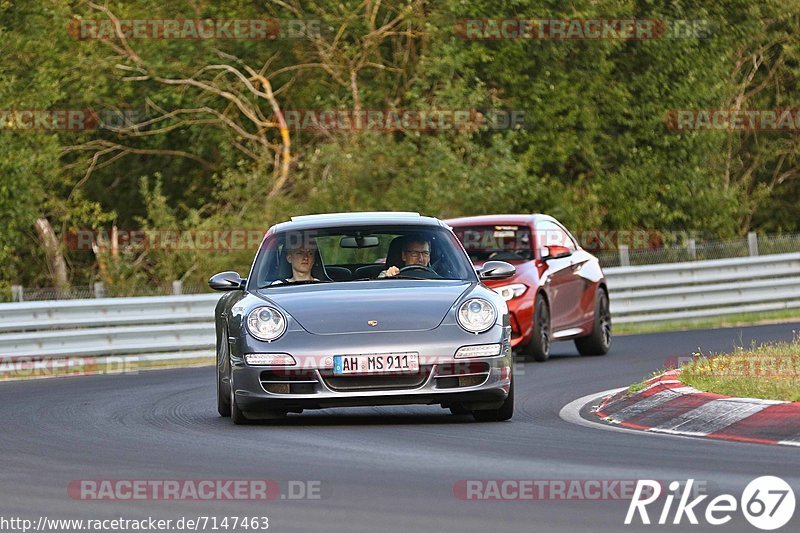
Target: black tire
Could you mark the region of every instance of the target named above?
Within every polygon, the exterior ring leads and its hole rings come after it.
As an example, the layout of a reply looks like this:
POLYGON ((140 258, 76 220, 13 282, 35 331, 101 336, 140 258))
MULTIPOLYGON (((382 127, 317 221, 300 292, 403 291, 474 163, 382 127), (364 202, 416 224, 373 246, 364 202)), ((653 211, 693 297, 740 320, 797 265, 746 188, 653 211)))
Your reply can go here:
POLYGON ((521 349, 522 355, 527 359, 531 359, 538 362, 544 362, 548 360, 550 353, 551 337, 549 307, 543 296, 539 293, 536 297, 535 309, 533 319, 533 331, 531 340, 528 345, 521 349))
POLYGON ((474 419, 479 422, 488 422, 505 421, 512 418, 514 411, 514 384, 512 379, 509 390, 509 394, 503 404, 498 409, 486 410, 476 410, 472 412, 474 419))
POLYGON ((217 404, 218 412, 221 417, 231 417, 231 405, 229 395, 223 393, 222 378, 223 380, 223 370, 227 365, 223 364, 228 356, 227 349, 227 333, 223 327, 222 333, 218 342, 216 368, 216 384, 217 404))
POLYGON ((595 311, 593 329, 591 334, 587 336, 575 339, 575 345, 579 352, 583 356, 599 356, 607 354, 610 348, 612 340, 611 323, 611 318, 609 308, 609 299, 605 290, 598 288, 599 295, 596 299, 595 311))
POLYGON ((221 417, 231 417, 231 413, 232 409, 229 399, 226 398, 224 394, 222 394, 221 379, 219 368, 217 368, 217 404, 218 412, 221 417))

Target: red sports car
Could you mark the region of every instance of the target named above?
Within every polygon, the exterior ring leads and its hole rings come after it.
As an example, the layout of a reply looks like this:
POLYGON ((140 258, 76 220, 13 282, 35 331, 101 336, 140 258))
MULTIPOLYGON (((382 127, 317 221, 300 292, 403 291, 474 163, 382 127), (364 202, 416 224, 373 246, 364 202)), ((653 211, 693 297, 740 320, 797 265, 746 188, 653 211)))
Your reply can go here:
POLYGON ((516 266, 516 275, 503 281, 485 281, 487 285, 505 298, 509 307, 512 331, 512 347, 518 352, 537 361, 548 360, 552 341, 573 340, 581 355, 605 355, 610 348, 612 335, 608 291, 603 273, 596 257, 584 250, 566 228, 553 218, 542 214, 528 215, 493 215, 457 218, 445 221, 452 227, 476 267, 489 260, 506 261, 516 266))

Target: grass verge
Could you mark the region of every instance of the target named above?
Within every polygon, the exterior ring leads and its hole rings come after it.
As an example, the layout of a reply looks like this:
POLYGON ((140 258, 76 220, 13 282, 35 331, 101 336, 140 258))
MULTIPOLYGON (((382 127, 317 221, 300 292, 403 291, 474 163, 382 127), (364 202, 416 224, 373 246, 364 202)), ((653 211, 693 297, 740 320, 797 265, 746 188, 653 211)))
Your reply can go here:
POLYGON ((740 348, 730 354, 720 354, 698 358, 681 368, 680 380, 684 383, 700 390, 736 397, 743 397, 790 401, 800 401, 800 336, 796 336, 792 341, 753 345, 750 349, 740 348))
POLYGON ((135 356, 122 356, 107 358, 75 358, 39 360, 35 362, 22 359, 0 365, 0 382, 63 377, 71 377, 93 375, 129 375, 150 370, 204 366, 213 366, 215 362, 215 356, 162 360, 153 360, 139 359, 135 356))
MULTIPOLYGON (((752 398, 798 402, 800 398, 800 336, 796 336, 792 341, 754 344, 749 348, 739 347, 731 353, 694 354, 694 359, 680 367, 680 381, 699 390, 733 397, 752 398)), ((633 394, 643 389, 647 380, 664 372, 658 371, 630 387, 627 392, 633 394)))
POLYGON ((682 331, 694 329, 706 329, 730 327, 738 327, 755 325, 794 322, 800 322, 800 309, 786 309, 776 311, 752 313, 745 313, 701 319, 629 324, 613 324, 614 335, 625 335, 672 331, 682 331))

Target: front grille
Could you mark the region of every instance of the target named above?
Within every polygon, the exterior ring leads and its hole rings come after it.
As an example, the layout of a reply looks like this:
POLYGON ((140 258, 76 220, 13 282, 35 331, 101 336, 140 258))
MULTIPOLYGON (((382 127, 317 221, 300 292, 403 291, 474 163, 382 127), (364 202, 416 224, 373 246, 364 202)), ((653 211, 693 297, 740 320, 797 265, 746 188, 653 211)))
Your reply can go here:
POLYGON ((371 375, 334 376, 331 370, 319 371, 325 384, 334 391, 363 391, 397 389, 414 389, 424 384, 430 374, 432 367, 428 365, 421 365, 418 373, 371 375))
POLYGON ((316 390, 319 381, 313 371, 284 369, 280 370, 271 370, 263 371, 260 375, 260 381, 263 389, 267 392, 275 394, 313 394, 316 390))
POLYGON ((465 361, 464 362, 438 365, 434 378, 437 389, 447 389, 476 386, 485 382, 488 378, 491 368, 488 362, 465 361))

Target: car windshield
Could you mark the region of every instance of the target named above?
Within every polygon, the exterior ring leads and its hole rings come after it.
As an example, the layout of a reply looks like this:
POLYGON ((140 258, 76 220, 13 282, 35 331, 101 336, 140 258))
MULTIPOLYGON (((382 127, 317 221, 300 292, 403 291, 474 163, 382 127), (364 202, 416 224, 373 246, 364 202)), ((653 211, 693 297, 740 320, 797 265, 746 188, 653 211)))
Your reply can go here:
POLYGON ((258 288, 274 287, 289 284, 300 284, 360 281, 374 281, 376 286, 390 279, 436 279, 476 281, 476 274, 453 234, 443 228, 404 225, 400 226, 328 228, 300 231, 284 231, 269 236, 264 242, 256 258, 252 276, 258 288))
POLYGON ((455 233, 464 246, 472 262, 481 262, 489 260, 515 261, 530 260, 534 258, 531 231, 527 226, 509 225, 488 225, 484 226, 460 227, 453 228, 455 233))

